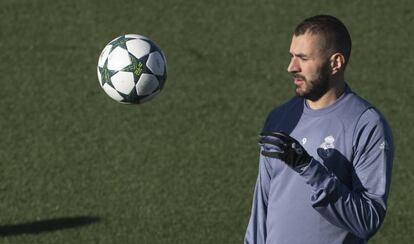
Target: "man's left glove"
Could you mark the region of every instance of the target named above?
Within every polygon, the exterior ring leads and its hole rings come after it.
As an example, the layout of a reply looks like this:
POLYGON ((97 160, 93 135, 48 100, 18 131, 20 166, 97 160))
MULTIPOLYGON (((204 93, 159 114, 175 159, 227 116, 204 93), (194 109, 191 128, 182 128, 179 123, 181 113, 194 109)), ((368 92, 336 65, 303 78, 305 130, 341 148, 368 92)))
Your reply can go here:
POLYGON ((287 134, 283 132, 261 132, 260 137, 259 143, 262 147, 261 154, 268 157, 275 158, 279 159, 283 161, 290 167, 296 171, 299 172, 311 162, 312 158, 300 144, 300 143, 293 138, 287 134))

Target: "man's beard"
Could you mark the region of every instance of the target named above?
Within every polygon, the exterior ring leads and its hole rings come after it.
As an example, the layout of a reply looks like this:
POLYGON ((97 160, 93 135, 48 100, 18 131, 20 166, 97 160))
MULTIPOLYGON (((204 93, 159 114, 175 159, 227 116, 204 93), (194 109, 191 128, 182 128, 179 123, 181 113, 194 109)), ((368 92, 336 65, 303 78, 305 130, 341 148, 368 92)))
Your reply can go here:
POLYGON ((303 76, 295 74, 294 77, 297 77, 303 79, 306 84, 306 90, 302 91, 298 88, 296 88, 296 95, 304 98, 308 100, 315 101, 319 100, 329 89, 330 87, 330 67, 329 62, 326 62, 320 69, 318 73, 318 77, 316 79, 310 80, 309 81, 303 76))

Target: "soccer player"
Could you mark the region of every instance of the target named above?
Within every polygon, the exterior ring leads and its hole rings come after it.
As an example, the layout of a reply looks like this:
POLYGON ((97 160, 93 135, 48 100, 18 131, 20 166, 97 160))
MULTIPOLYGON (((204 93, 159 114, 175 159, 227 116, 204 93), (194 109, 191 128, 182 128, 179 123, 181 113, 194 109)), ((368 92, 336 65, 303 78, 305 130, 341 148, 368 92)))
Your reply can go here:
POLYGON ((345 69, 350 59, 351 47, 351 38, 344 24, 336 18, 328 15, 319 15, 304 20, 295 28, 290 47, 290 61, 287 71, 292 74, 296 93, 295 97, 273 110, 267 117, 260 138, 260 150, 259 171, 254 193, 250 219, 247 228, 244 244, 316 244, 367 243, 368 239, 378 230, 384 219, 387 207, 393 157, 393 144, 391 131, 385 119, 376 108, 353 92, 344 79, 345 69))

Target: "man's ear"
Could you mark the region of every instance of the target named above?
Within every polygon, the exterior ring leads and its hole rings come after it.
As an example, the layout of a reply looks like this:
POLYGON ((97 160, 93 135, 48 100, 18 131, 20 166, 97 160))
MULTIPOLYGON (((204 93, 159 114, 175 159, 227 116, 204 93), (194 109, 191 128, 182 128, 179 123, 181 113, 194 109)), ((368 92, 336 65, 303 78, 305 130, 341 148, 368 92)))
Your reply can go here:
POLYGON ((337 73, 345 68, 345 63, 346 61, 344 55, 341 53, 336 53, 332 55, 330 59, 330 64, 332 72, 332 75, 338 74, 337 73))

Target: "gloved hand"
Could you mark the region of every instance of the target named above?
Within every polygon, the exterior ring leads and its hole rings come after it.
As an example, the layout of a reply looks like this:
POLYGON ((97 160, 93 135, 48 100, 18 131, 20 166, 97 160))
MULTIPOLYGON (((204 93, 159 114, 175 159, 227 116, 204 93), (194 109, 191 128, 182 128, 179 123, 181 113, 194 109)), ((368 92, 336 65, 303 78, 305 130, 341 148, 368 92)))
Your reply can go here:
POLYGON ((261 132, 259 143, 262 147, 261 154, 268 157, 275 158, 279 159, 283 161, 290 167, 296 171, 301 173, 301 169, 306 166, 311 162, 312 158, 300 144, 300 143, 293 138, 287 134, 283 132, 261 132))

